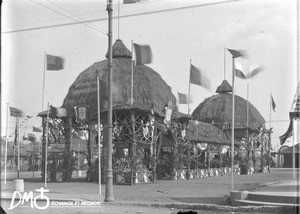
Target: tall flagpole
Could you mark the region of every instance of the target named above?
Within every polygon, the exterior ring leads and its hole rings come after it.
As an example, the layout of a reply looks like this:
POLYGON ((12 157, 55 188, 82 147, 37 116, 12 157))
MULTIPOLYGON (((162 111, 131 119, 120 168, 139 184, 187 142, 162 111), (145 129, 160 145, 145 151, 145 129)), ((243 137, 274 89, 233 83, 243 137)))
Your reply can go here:
POLYGON ((17 179, 21 178, 20 177, 20 143, 19 128, 19 122, 20 124, 19 120, 19 116, 18 114, 17 121, 17 128, 18 126, 17 133, 17 141, 18 145, 17 160, 17 179))
POLYGON ((43 112, 44 104, 44 99, 45 85, 45 80, 46 66, 46 51, 44 51, 44 62, 43 77, 43 82, 42 97, 42 110, 43 112))
POLYGON ((4 169, 4 184, 6 184, 7 168, 7 156, 8 140, 8 134, 9 118, 9 103, 7 103, 7 111, 6 126, 6 135, 5 150, 5 154, 4 169))
POLYGON ((269 125, 269 129, 271 129, 271 112, 272 108, 271 110, 272 104, 272 95, 270 92, 270 106, 269 111, 270 109, 269 118, 270 120, 269 125))
POLYGON ((47 179, 48 175, 47 170, 47 156, 48 144, 48 140, 49 124, 49 101, 47 104, 47 113, 46 128, 46 139, 45 154, 45 189, 47 186, 47 179))
POLYGON ((233 56, 232 59, 232 92, 232 118, 231 133, 232 131, 231 140, 231 173, 231 178, 232 176, 231 183, 231 189, 234 190, 234 122, 235 106, 234 89, 235 70, 234 58, 233 56))
POLYGON ((98 114, 98 161, 99 183, 99 189, 100 201, 101 199, 101 146, 100 140, 101 142, 101 130, 100 113, 100 79, 99 74, 98 72, 97 81, 97 98, 98 114))
POLYGON ((131 95, 130 104, 132 108, 133 105, 133 68, 134 64, 133 59, 133 40, 131 40, 131 51, 132 55, 131 62, 131 95))
POLYGON ((246 133, 247 139, 248 141, 249 129, 248 131, 249 126, 248 128, 249 120, 249 83, 247 83, 247 108, 246 123, 246 129, 247 127, 246 133))
POLYGON ((191 72, 191 68, 192 62, 191 64, 192 60, 190 58, 190 63, 189 78, 189 85, 188 89, 189 87, 188 92, 188 115, 190 115, 190 108, 189 110, 190 106, 189 108, 190 100, 190 84, 191 72))
POLYGON ((112 111, 113 104, 112 87, 113 74, 112 63, 112 13, 113 9, 112 4, 112 0, 108 0, 107 4, 108 18, 108 51, 109 55, 108 60, 108 117, 107 121, 108 123, 108 127, 107 154, 107 166, 106 173, 107 171, 106 178, 106 186, 105 197, 104 201, 107 202, 112 202, 114 201, 113 194, 113 183, 112 162, 112 111))
POLYGON ((226 49, 224 46, 224 81, 226 78, 226 49))

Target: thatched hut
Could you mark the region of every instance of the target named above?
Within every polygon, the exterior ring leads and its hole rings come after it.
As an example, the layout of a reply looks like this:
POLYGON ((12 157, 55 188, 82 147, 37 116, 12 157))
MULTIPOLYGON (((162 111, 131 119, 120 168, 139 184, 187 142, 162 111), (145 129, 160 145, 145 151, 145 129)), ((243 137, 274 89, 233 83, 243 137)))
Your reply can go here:
MULTIPOLYGON (((113 59, 112 63, 113 69, 113 84, 112 88, 113 92, 113 109, 116 110, 120 109, 125 110, 134 109, 141 111, 149 112, 152 106, 154 109, 154 113, 162 117, 164 114, 164 110, 169 100, 176 100, 175 96, 172 94, 171 89, 156 71, 145 65, 136 66, 133 62, 133 97, 134 99, 133 106, 130 105, 131 89, 131 74, 132 62, 131 60, 132 54, 126 47, 121 40, 118 39, 113 46, 113 59)), ((95 63, 81 73, 70 87, 69 91, 64 100, 63 105, 68 110, 70 110, 80 103, 83 103, 89 106, 88 112, 87 113, 89 121, 97 120, 97 75, 99 75, 101 80, 101 89, 100 102, 101 112, 107 111, 107 81, 108 75, 107 70, 108 60, 107 59, 95 63)))
MULTIPOLYGON (((161 133, 159 129, 165 115, 165 108, 171 100, 175 104, 176 98, 172 93, 170 88, 157 72, 145 65, 137 66, 131 60, 132 54, 119 38, 114 44, 112 50, 113 81, 112 85, 113 97, 113 138, 114 150, 113 167, 115 175, 114 178, 116 183, 129 183, 146 182, 150 179, 149 172, 150 168, 155 174, 156 144, 161 133), (131 84, 132 70, 133 72, 133 103, 131 106, 131 84), (145 172, 140 174, 137 172, 145 172)), ((88 116, 85 125, 88 125, 90 150, 93 148, 93 139, 97 138, 95 128, 95 124, 97 124, 97 77, 99 74, 100 80, 100 100, 101 122, 107 129, 107 122, 106 113, 108 109, 107 91, 108 67, 108 59, 95 63, 81 73, 70 87, 69 91, 64 100, 63 107, 67 109, 68 115, 74 117, 74 106, 83 105, 87 107, 86 115, 88 116)), ((103 141, 106 142, 105 131, 103 141)), ((102 151, 106 149, 104 142, 102 151)), ((90 162, 90 168, 93 168, 90 162)), ((103 156, 104 160, 107 157, 103 156)))
MULTIPOLYGON (((259 147, 255 144, 253 139, 260 139, 259 134, 261 130, 265 125, 265 120, 256 108, 248 101, 239 96, 235 95, 235 114, 234 116, 235 122, 234 126, 235 134, 234 136, 235 140, 244 142, 242 147, 240 147, 238 151, 246 151, 246 156, 238 158, 240 163, 246 163, 248 170, 253 166, 255 171, 256 162, 255 151, 259 147)), ((192 118, 206 123, 211 123, 217 127, 224 131, 231 136, 232 110, 232 88, 230 84, 225 80, 221 84, 216 91, 217 94, 205 99, 194 111, 192 114, 192 118)))
MULTIPOLYGON (((192 113, 192 118, 206 123, 212 123, 218 128, 227 130, 230 132, 231 128, 232 116, 232 94, 229 92, 232 92, 232 88, 230 84, 225 80, 221 84, 216 91, 217 94, 205 99, 192 113)), ((259 112, 251 103, 239 96, 235 95, 235 116, 234 114, 235 122, 235 139, 240 140, 247 136, 247 130, 249 135, 254 132, 258 132, 259 127, 263 126, 264 128, 265 120, 259 112), (247 118, 247 107, 248 109, 248 121, 247 118)))

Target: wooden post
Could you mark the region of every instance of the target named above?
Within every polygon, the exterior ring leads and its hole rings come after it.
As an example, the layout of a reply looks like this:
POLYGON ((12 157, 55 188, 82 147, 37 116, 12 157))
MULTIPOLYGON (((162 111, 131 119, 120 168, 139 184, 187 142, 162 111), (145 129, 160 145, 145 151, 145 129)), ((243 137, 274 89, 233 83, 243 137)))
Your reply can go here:
POLYGON ((130 113, 131 119, 132 129, 133 139, 132 148, 131 146, 132 150, 132 164, 131 173, 132 177, 131 181, 131 185, 135 185, 136 183, 136 160, 137 156, 136 154, 137 146, 135 130, 135 117, 133 109, 130 113))
POLYGON ((71 136, 71 117, 67 117, 64 122, 65 134, 65 151, 64 149, 65 156, 64 163, 64 167, 66 171, 63 172, 63 181, 70 181, 72 175, 71 156, 70 152, 71 136))
POLYGON ((43 128, 42 141, 42 153, 41 151, 42 159, 41 169, 42 173, 42 181, 46 180, 45 179, 45 155, 46 139, 46 124, 44 116, 42 119, 43 128))

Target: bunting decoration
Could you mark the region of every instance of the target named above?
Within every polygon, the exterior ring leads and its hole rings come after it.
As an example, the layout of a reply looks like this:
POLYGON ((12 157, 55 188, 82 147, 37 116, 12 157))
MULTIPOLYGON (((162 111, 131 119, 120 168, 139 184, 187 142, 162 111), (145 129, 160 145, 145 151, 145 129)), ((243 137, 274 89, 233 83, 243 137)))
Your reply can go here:
POLYGON ((209 79, 203 75, 200 69, 195 66, 191 64, 190 71, 190 82, 191 84, 195 84, 203 87, 207 89, 210 89, 211 87, 209 79))
POLYGON ((142 65, 152 63, 152 51, 150 46, 148 45, 141 45, 133 43, 135 51, 136 61, 136 65, 142 65))
POLYGON ((64 66, 64 60, 63 58, 58 56, 50 55, 47 54, 46 56, 47 66, 47 70, 62 70, 64 66))

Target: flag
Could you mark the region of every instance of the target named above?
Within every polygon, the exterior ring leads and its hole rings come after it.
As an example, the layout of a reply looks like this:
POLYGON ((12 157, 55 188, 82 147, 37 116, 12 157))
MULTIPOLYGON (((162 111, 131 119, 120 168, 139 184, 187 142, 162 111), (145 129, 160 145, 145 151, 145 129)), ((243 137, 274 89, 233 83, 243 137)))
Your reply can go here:
POLYGON ((138 0, 123 0, 123 4, 130 4, 135 3, 140 1, 138 0))
POLYGON ((263 71, 263 67, 261 66, 257 66, 256 68, 252 70, 247 74, 247 78, 251 78, 259 73, 263 71))
POLYGON ((227 49, 232 55, 233 58, 238 58, 239 57, 243 58, 247 58, 248 55, 246 51, 244 50, 239 50, 227 49))
POLYGON ((179 104, 187 104, 188 102, 188 96, 186 94, 180 93, 178 91, 178 98, 179 104))
POLYGON ((248 68, 248 72, 246 72, 246 70, 242 65, 242 64, 236 61, 234 61, 235 69, 235 76, 236 76, 242 79, 248 79, 253 77, 259 73, 263 71, 263 67, 262 66, 258 66, 256 65, 254 69, 248 68))
POLYGON ((208 89, 210 89, 211 88, 210 83, 210 81, 205 76, 200 73, 202 73, 200 69, 195 66, 191 64, 190 71, 190 83, 193 84, 199 85, 208 89))
POLYGON ((148 45, 140 45, 133 43, 135 51, 136 60, 136 64, 137 66, 140 65, 148 64, 152 62, 152 51, 150 46, 148 45))
POLYGON ((47 63, 47 70, 59 70, 63 69, 64 60, 63 58, 58 56, 50 55, 47 54, 46 56, 47 60, 46 59, 47 63))
POLYGON ((246 77, 243 72, 244 72, 244 68, 243 68, 242 64, 238 63, 240 62, 234 61, 235 67, 235 76, 240 78, 242 79, 246 79, 246 77))
POLYGON ((15 117, 22 117, 23 116, 23 112, 19 109, 12 107, 10 107, 10 116, 15 117))
POLYGON ((41 132, 43 131, 39 128, 33 126, 33 132, 41 132))
POLYGON ((279 137, 280 141, 280 145, 283 145, 288 138, 292 136, 293 132, 293 120, 290 120, 290 123, 287 131, 286 132, 286 133, 279 137))
POLYGON ((291 119, 296 119, 300 118, 300 83, 299 81, 297 88, 293 101, 291 107, 289 114, 291 119))
POLYGON ((273 111, 275 112, 276 105, 274 101, 272 94, 271 96, 271 100, 273 111))

